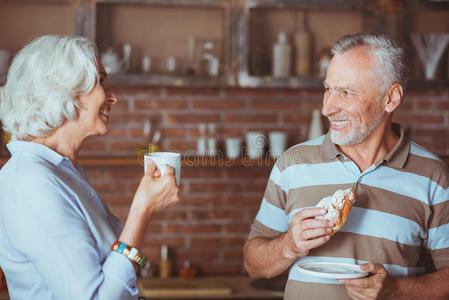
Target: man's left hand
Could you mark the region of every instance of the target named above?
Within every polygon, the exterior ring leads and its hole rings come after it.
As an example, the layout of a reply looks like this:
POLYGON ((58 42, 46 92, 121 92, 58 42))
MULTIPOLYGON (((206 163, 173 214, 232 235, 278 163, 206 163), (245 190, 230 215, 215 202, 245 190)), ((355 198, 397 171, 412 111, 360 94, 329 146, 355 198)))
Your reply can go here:
POLYGON ((382 264, 368 263, 360 265, 361 270, 366 271, 370 273, 368 277, 363 278, 351 279, 342 279, 338 281, 344 284, 346 288, 348 294, 350 298, 355 300, 376 299, 383 299, 386 297, 387 291, 386 283, 390 281, 391 277, 389 277, 387 272, 382 264))

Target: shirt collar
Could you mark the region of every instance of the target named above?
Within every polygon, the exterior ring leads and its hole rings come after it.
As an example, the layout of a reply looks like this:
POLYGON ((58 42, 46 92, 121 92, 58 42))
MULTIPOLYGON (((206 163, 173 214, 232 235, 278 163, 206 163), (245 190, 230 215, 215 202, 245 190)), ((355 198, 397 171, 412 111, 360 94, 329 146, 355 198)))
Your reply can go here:
MULTIPOLYGON (((400 135, 399 140, 395 146, 390 152, 380 163, 385 162, 389 165, 396 168, 403 168, 407 160, 410 150, 410 140, 406 137, 404 129, 398 124, 392 123, 393 131, 400 135)), ((331 140, 329 131, 325 136, 322 144, 320 148, 320 153, 321 157, 325 160, 331 160, 335 159, 339 155, 343 156, 343 154, 338 148, 331 140)))
POLYGON ((42 144, 28 141, 22 141, 16 140, 18 141, 12 141, 7 144, 7 147, 12 156, 14 153, 31 153, 43 158, 48 161, 56 165, 58 165, 66 158, 50 148, 42 144))

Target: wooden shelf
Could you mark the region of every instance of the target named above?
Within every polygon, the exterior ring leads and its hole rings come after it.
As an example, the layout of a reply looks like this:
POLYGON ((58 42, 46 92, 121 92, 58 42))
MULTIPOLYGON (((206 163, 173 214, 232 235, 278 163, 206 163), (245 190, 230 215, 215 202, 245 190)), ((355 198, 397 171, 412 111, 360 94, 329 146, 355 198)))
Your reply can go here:
MULTIPOLYGON (((271 158, 251 159, 246 157, 234 159, 228 159, 221 157, 203 157, 194 156, 190 157, 182 157, 182 166, 187 167, 255 167, 272 167, 276 161, 271 158)), ((142 166, 143 162, 136 157, 83 157, 79 159, 80 164, 85 167, 125 167, 142 166)), ((4 165, 8 159, 7 157, 0 157, 0 166, 4 165)), ((444 157, 443 160, 449 167, 449 157, 444 157)))
POLYGON ((153 73, 149 74, 129 73, 124 74, 108 75, 108 83, 112 86, 160 86, 189 87, 224 87, 231 84, 222 76, 218 77, 207 77, 195 76, 181 75, 161 74, 153 73))
MULTIPOLYGON (((274 165, 275 160, 270 158, 252 159, 247 158, 227 159, 218 156, 216 157, 203 157, 194 156, 190 157, 182 157, 182 166, 187 167, 231 167, 235 166, 240 167, 250 166, 263 167, 270 167, 274 165)), ((85 167, 126 167, 143 166, 143 162, 136 157, 82 157, 78 160, 80 164, 85 167)), ((0 166, 4 165, 8 159, 7 157, 0 157, 0 166)))

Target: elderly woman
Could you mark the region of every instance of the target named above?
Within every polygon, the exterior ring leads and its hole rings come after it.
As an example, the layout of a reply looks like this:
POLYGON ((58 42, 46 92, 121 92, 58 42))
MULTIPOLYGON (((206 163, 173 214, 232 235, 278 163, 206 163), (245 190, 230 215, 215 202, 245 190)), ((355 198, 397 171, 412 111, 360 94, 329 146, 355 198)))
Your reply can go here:
POLYGON ((127 220, 124 226, 110 212, 90 185, 81 167, 77 162, 79 149, 86 138, 107 134, 110 109, 118 100, 105 88, 106 74, 92 42, 82 37, 44 36, 35 40, 18 53, 11 65, 5 86, 0 88, 0 117, 4 130, 11 134, 12 140, 7 146, 12 156, 0 171, 0 265, 6 276, 11 299, 137 299, 138 291, 136 287, 136 267, 144 265, 145 257, 139 250, 151 214, 179 200, 173 169, 161 177, 155 165, 151 164, 142 179, 132 202, 127 220))

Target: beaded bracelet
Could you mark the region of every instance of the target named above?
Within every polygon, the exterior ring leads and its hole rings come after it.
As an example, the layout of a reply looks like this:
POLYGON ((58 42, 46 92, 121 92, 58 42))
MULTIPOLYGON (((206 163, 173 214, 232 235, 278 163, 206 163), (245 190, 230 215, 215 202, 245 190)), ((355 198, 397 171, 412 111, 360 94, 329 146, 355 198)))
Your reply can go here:
POLYGON ((128 246, 128 245, 119 241, 115 241, 111 247, 111 250, 120 253, 118 254, 122 254, 135 263, 140 267, 144 267, 146 260, 147 256, 140 252, 136 249, 136 248, 128 246))

